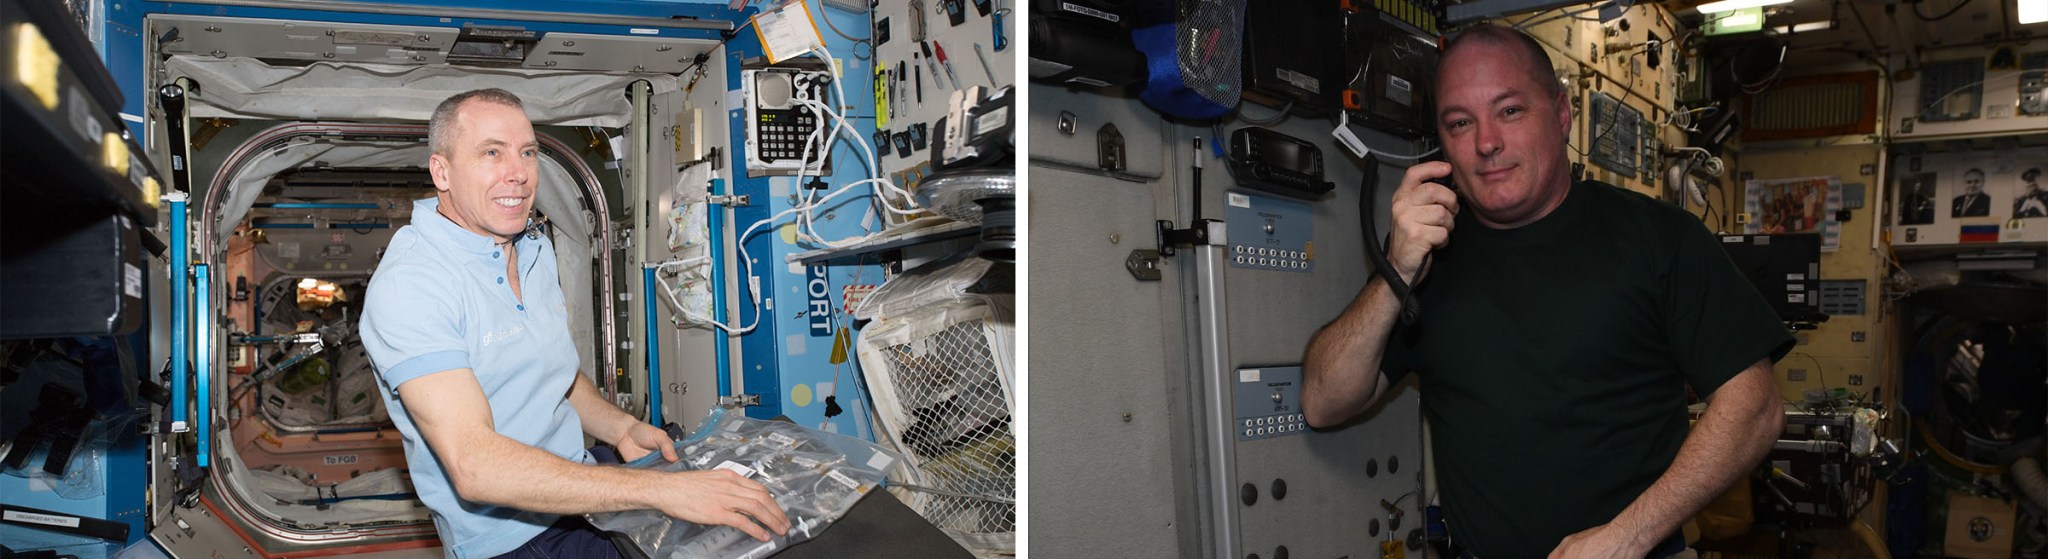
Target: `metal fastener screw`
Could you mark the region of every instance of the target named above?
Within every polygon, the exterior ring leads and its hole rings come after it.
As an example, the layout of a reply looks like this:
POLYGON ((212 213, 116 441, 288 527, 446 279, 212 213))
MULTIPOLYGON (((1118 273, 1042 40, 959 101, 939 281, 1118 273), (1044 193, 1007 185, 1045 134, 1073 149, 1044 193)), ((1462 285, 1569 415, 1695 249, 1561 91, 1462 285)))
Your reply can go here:
POLYGON ((1109 240, 1112 244, 1116 244, 1120 243, 1120 234, 1113 234, 1109 236, 1109 240))

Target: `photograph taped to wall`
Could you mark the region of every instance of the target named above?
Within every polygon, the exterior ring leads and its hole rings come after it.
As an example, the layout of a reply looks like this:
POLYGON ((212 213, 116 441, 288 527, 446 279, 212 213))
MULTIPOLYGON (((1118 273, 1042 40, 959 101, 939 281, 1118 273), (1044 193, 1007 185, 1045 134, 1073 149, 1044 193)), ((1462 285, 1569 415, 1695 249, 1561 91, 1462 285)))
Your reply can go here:
POLYGON ((1745 210, 1753 217, 1744 227, 1745 234, 1772 234, 1819 233, 1822 237, 1822 251, 1832 251, 1838 248, 1840 240, 1840 224, 1836 218, 1842 206, 1841 183, 1837 177, 1809 177, 1795 179, 1747 181, 1745 191, 1745 210))
POLYGON ((1901 194, 1897 206, 1900 225, 1925 225, 1934 223, 1935 215, 1934 189, 1938 181, 1938 174, 1933 172, 1919 172, 1901 175, 1899 185, 1895 191, 1901 194))
POLYGON ((2048 217, 2048 171, 2048 149, 2027 147, 1924 154, 1920 156, 1905 156, 1904 171, 1895 182, 1892 197, 1896 202, 1892 242, 1904 245, 1940 245, 1964 243, 2048 242, 2048 228, 2025 228, 2022 224, 2036 220, 2028 216, 2048 217), (1932 212, 1921 202, 1931 200, 1932 212), (1919 169, 1913 170, 1915 160, 1919 161, 1919 169))

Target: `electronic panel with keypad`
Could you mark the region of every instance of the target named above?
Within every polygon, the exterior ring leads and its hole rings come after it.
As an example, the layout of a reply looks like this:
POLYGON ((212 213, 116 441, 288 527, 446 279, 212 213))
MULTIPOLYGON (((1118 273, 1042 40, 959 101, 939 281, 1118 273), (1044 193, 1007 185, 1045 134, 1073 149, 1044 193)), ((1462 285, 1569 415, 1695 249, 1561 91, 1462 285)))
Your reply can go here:
POLYGON ((1314 258, 1312 209, 1309 203, 1251 192, 1232 191, 1226 193, 1226 227, 1230 262, 1233 267, 1295 272, 1308 272, 1314 269, 1314 258))
POLYGON ((819 129, 821 120, 812 107, 806 106, 806 102, 824 103, 832 78, 828 72, 786 68, 747 69, 741 72, 747 117, 745 152, 749 176, 811 174, 830 174, 828 151, 822 148, 822 137, 812 146, 809 164, 805 165, 805 151, 811 135, 819 129))
POLYGON ((1234 385, 1235 419, 1239 440, 1250 440, 1300 434, 1308 431, 1300 401, 1303 376, 1301 366, 1238 368, 1234 385))

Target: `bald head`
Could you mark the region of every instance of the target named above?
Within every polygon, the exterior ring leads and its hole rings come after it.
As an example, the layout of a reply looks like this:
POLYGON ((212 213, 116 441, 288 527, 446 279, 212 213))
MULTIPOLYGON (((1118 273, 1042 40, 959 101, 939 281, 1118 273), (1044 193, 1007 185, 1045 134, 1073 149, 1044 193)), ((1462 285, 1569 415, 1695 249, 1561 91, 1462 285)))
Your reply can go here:
MULTIPOLYGON (((1552 99, 1562 93, 1563 89, 1555 76, 1551 60, 1546 50, 1532 37, 1526 33, 1509 27, 1490 24, 1482 24, 1462 31, 1447 41, 1442 59, 1446 64, 1450 63, 1459 52, 1481 45, 1506 48, 1511 52, 1519 53, 1524 63, 1516 65, 1526 68, 1532 78, 1544 88, 1543 93, 1552 99)), ((1441 89, 1443 72, 1439 71, 1437 86, 1441 89)))

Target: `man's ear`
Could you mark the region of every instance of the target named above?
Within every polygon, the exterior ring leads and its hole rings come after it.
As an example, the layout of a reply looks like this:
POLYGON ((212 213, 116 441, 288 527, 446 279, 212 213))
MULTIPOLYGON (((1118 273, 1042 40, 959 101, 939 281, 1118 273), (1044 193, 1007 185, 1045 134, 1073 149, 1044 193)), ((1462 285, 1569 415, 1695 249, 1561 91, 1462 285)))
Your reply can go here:
POLYGON ((450 191, 450 181, 448 175, 448 159, 439 153, 430 155, 429 166, 430 175, 436 189, 442 192, 450 191))
POLYGON ((1572 107, 1569 97, 1570 93, 1568 89, 1561 87, 1553 101, 1557 108, 1556 116, 1566 138, 1570 138, 1572 130, 1572 107))

